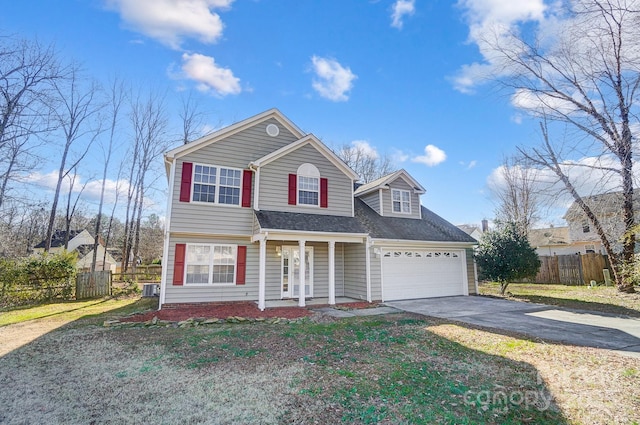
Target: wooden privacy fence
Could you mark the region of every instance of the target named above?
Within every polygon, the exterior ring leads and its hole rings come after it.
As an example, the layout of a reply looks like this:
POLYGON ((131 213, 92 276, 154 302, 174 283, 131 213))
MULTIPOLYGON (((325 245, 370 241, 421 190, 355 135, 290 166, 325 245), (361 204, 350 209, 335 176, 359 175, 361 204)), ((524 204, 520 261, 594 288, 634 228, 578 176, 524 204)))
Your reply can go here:
POLYGON ((160 282, 161 278, 162 266, 160 265, 146 265, 142 266, 137 266, 134 271, 122 273, 113 273, 113 282, 124 282, 129 281, 142 282, 146 282, 151 283, 160 282))
POLYGON ((97 271, 93 273, 89 272, 78 273, 76 277, 76 300, 111 295, 112 281, 111 271, 107 270, 105 271, 97 271))
POLYGON ((610 267, 607 256, 595 253, 583 254, 552 256, 543 256, 539 257, 541 264, 540 270, 534 279, 535 283, 550 283, 572 285, 583 285, 588 284, 593 280, 599 283, 604 283, 605 280, 603 270, 610 267))

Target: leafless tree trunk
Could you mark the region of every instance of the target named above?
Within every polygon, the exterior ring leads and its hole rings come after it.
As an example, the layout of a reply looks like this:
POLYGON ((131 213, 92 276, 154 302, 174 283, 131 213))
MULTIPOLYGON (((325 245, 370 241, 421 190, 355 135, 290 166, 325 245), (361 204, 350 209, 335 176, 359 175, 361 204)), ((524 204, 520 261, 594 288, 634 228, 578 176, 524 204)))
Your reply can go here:
MULTIPOLYGON (((107 146, 102 146, 104 157, 104 162, 100 198, 95 228, 95 239, 93 249, 93 255, 91 265, 91 273, 95 272, 100 235, 102 220, 102 214, 105 192, 106 181, 114 146, 114 139, 119 117, 120 110, 125 98, 125 91, 122 81, 115 78, 110 87, 110 97, 109 102, 110 112, 110 128, 107 146)), ((106 250, 107 246, 105 246, 105 251, 103 261, 103 271, 106 259, 106 250)))
MULTIPOLYGON (((589 195, 580 189, 580 184, 568 171, 576 166, 589 167, 606 175, 599 183, 602 192, 612 190, 604 185, 615 175, 623 198, 622 220, 627 231, 634 225, 633 196, 634 192, 632 127, 638 124, 639 109, 636 102, 640 83, 640 11, 635 0, 572 0, 562 4, 567 8, 556 24, 538 31, 513 29, 506 33, 503 27, 484 40, 483 49, 488 49, 495 64, 499 65, 503 83, 514 89, 513 103, 534 115, 555 124, 550 128, 545 121, 543 128, 544 144, 536 149, 519 149, 523 155, 543 169, 551 170, 597 229, 600 218, 586 207, 582 197, 589 195), (551 146, 549 133, 561 124, 576 131, 571 138, 558 148, 551 146)), ((601 234, 602 242, 610 257, 618 289, 625 292, 633 292, 633 285, 624 279, 622 269, 632 262, 635 243, 634 236, 624 241, 621 253, 614 252, 611 241, 601 234)))
MULTIPOLYGON (((131 119, 134 135, 135 166, 137 171, 135 181, 135 190, 129 192, 126 227, 125 248, 123 254, 123 267, 127 267, 124 261, 129 259, 129 255, 133 256, 134 270, 138 256, 140 236, 140 231, 145 195, 148 188, 149 179, 148 174, 159 155, 167 149, 168 143, 167 128, 168 124, 163 97, 157 94, 150 93, 145 100, 140 95, 132 102, 131 111, 131 119), (131 212, 129 216, 129 205, 131 205, 131 212)), ((133 175, 133 166, 131 170, 133 175)))
POLYGON ((75 185, 78 176, 75 169, 74 169, 72 173, 67 174, 66 176, 69 180, 69 190, 68 190, 66 207, 65 216, 65 231, 64 246, 65 250, 68 249, 68 244, 70 237, 71 223, 73 219, 76 212, 77 206, 83 192, 87 185, 90 180, 86 180, 78 192, 77 196, 73 199, 73 189, 75 185))
POLYGON ((504 157, 502 166, 498 170, 497 181, 493 181, 489 187, 496 204, 496 217, 497 221, 515 223, 517 230, 526 236, 538 218, 543 202, 538 192, 536 181, 536 170, 532 168, 525 162, 523 163, 514 158, 504 157))
POLYGON ((71 170, 77 167, 89 150, 94 140, 100 133, 99 125, 93 122, 102 108, 96 98, 99 88, 92 82, 87 88, 82 87, 78 69, 73 68, 67 84, 54 83, 55 90, 61 102, 61 108, 54 110, 54 116, 63 133, 63 145, 56 184, 47 231, 45 251, 49 252, 51 245, 51 239, 54 229, 54 225, 62 182, 71 170), (81 142, 85 142, 80 151, 72 161, 70 165, 66 164, 72 151, 72 147, 81 142))
POLYGON ((8 36, 0 36, 0 177, 1 181, 0 206, 4 204, 9 188, 9 182, 13 180, 17 172, 29 168, 38 157, 28 153, 39 142, 38 137, 52 130, 49 120, 51 108, 54 104, 52 83, 66 79, 66 69, 60 66, 53 46, 45 46, 36 41, 23 40, 8 36))

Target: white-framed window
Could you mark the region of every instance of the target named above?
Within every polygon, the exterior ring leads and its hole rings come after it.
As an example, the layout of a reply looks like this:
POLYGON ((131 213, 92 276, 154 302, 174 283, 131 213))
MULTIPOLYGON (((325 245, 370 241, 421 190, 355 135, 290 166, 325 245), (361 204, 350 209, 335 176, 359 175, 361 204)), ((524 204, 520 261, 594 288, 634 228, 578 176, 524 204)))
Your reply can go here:
POLYGON ((585 252, 588 253, 595 253, 595 245, 593 244, 589 244, 591 245, 585 245, 585 252))
POLYGON ((590 226, 588 221, 587 220, 583 220, 581 224, 583 233, 589 233, 590 231, 590 226))
POLYGON ((297 191, 298 205, 320 206, 320 174, 318 170, 314 165, 307 163, 300 165, 297 171, 297 176, 298 180, 297 185, 297 191))
POLYGON ((392 208, 394 213, 410 214, 411 212, 410 192, 406 190, 392 189, 392 208))
POLYGON ((194 164, 193 178, 192 199, 193 202, 215 203, 229 205, 240 205, 241 180, 242 170, 237 169, 198 164, 194 164))
POLYGON ((186 277, 185 282, 186 285, 221 284, 235 284, 236 276, 237 245, 209 244, 187 244, 185 260, 186 277))

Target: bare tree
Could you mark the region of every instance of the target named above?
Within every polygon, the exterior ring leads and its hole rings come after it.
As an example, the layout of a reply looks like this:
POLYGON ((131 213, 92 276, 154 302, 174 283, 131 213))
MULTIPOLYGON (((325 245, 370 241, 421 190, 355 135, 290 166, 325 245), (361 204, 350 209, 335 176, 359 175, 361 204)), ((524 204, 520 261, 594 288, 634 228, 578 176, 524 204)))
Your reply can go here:
POLYGON ((55 91, 59 97, 61 106, 54 110, 54 118, 61 129, 63 138, 62 153, 60 160, 55 191, 47 230, 45 252, 50 250, 52 236, 62 182, 69 172, 77 167, 89 150, 93 142, 100 133, 98 115, 102 107, 97 98, 98 88, 94 82, 90 82, 88 86, 84 86, 77 68, 73 68, 70 73, 70 77, 65 82, 54 82, 55 91), (72 147, 82 143, 79 151, 68 165, 69 156, 72 152, 72 147))
POLYGON ((66 70, 60 66, 53 46, 45 46, 36 41, 31 41, 8 36, 0 36, 0 206, 2 206, 10 187, 9 183, 21 172, 32 169, 38 157, 32 154, 32 150, 40 143, 38 136, 45 134, 52 129, 49 120, 53 97, 53 83, 66 79, 66 70))
POLYGON ((190 91, 187 96, 182 96, 181 101, 181 109, 179 113, 179 116, 182 123, 182 130, 181 139, 183 144, 186 144, 204 135, 203 134, 204 121, 207 115, 200 109, 200 104, 192 97, 192 93, 190 91))
POLYGON ((497 221, 505 223, 514 223, 517 229, 521 234, 526 236, 534 224, 540 217, 540 212, 543 204, 543 200, 539 192, 536 177, 536 170, 527 164, 512 157, 505 157, 501 166, 498 170, 498 178, 489 185, 489 189, 494 199, 496 207, 495 213, 497 221))
MULTIPOLYGON (((91 273, 95 272, 98 246, 100 242, 100 235, 102 220, 102 211, 104 202, 106 182, 108 172, 114 147, 115 135, 118 123, 121 108, 125 99, 125 89, 122 81, 116 78, 113 81, 110 87, 110 93, 108 105, 109 109, 109 117, 110 119, 108 141, 105 145, 101 144, 104 157, 103 172, 102 176, 101 191, 96 222, 94 230, 96 234, 93 249, 93 255, 91 265, 91 273)), ((103 270, 105 262, 103 257, 103 270)), ((106 255, 106 245, 105 247, 105 257, 106 255)))
MULTIPOLYGON (((601 187, 612 178, 618 179, 617 189, 622 192, 622 220, 627 231, 634 225, 633 141, 632 128, 638 124, 638 111, 637 99, 640 82, 640 4, 635 0, 571 0, 563 3, 564 8, 552 25, 534 29, 504 31, 504 27, 485 39, 483 48, 501 68, 502 82, 515 90, 513 102, 539 117, 543 117, 543 145, 535 148, 519 148, 521 155, 540 169, 551 171, 584 212, 597 230, 599 219, 587 206, 580 190, 580 184, 568 170, 578 167, 589 167, 602 173, 601 187), (551 141, 550 131, 561 123, 575 131, 571 138, 556 145, 551 141), (593 158, 590 163, 583 158, 593 158)), ((625 279, 622 271, 632 260, 636 240, 632 236, 622 244, 622 252, 616 252, 605 234, 601 233, 602 242, 610 259, 618 290, 633 293, 633 285, 625 279)))
POLYGON ((127 217, 123 255, 123 270, 127 271, 129 256, 133 255, 134 260, 138 258, 142 214, 145 196, 150 185, 148 174, 159 155, 167 149, 168 142, 167 128, 168 124, 163 96, 150 92, 145 99, 140 95, 132 102, 130 118, 134 134, 135 167, 131 169, 132 175, 135 168, 135 177, 131 180, 135 182, 135 189, 129 192, 128 204, 131 203, 132 209, 129 217, 129 204, 127 208, 127 217))
POLYGON ((385 155, 381 156, 376 152, 363 143, 354 143, 343 145, 334 151, 339 158, 341 159, 360 176, 360 182, 365 183, 375 180, 385 175, 392 173, 395 169, 389 156, 385 155))
POLYGON ((69 189, 67 194, 66 207, 64 219, 65 228, 64 245, 65 251, 68 247, 68 244, 70 237, 71 224, 77 210, 78 204, 83 192, 90 180, 86 180, 74 198, 74 187, 78 177, 77 168, 75 168, 65 176, 69 179, 69 189))

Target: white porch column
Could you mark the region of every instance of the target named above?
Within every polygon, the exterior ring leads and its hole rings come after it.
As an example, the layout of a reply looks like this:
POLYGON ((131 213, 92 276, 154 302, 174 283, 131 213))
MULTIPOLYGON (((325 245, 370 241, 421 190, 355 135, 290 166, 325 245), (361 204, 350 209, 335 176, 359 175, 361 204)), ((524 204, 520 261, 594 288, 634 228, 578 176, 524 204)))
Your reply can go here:
POLYGON ((305 290, 306 280, 305 276, 306 272, 306 265, 305 261, 306 259, 305 244, 305 240, 299 240, 299 249, 300 253, 299 255, 300 259, 299 272, 299 307, 306 307, 305 300, 305 290))
POLYGON ((265 299, 266 277, 266 237, 262 237, 259 242, 259 281, 258 304, 258 308, 263 312, 265 308, 265 299))
POLYGON ((366 293, 367 301, 372 302, 371 279, 371 270, 370 247, 370 241, 368 237, 365 240, 365 256, 366 278, 366 293))
POLYGON ((328 280, 328 299, 329 305, 336 305, 335 296, 335 241, 332 240, 328 242, 328 280))

